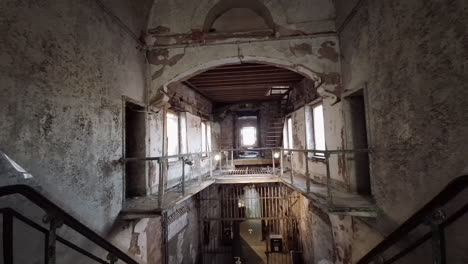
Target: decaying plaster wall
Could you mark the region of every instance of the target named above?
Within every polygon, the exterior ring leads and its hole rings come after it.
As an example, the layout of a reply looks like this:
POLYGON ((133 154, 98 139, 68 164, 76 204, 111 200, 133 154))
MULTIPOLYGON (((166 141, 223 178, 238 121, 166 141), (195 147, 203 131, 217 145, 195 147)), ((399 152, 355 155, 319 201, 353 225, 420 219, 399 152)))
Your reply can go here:
POLYGON ((215 66, 251 61, 282 66, 296 71, 303 72, 316 82, 319 76, 325 87, 332 90, 338 85, 336 78, 339 74, 337 38, 326 33, 334 30, 334 8, 331 0, 298 1, 294 6, 278 0, 272 1, 244 1, 237 3, 253 9, 263 5, 271 15, 278 33, 275 37, 242 43, 247 39, 232 34, 224 41, 213 42, 211 46, 204 39, 205 33, 201 32, 206 18, 211 9, 226 5, 227 8, 233 1, 219 1, 209 0, 184 2, 182 7, 178 8, 179 3, 172 3, 166 0, 155 1, 150 17, 148 32, 149 37, 147 43, 151 49, 148 53, 148 59, 151 65, 151 72, 153 79, 151 93, 152 102, 158 102, 160 89, 166 89, 169 83, 182 80, 215 66), (190 17, 190 20, 177 19, 181 17, 190 17), (294 37, 290 39, 281 39, 282 36, 294 37), (308 34, 315 33, 325 33, 314 36, 308 34), (197 45, 180 46, 181 43, 197 45), (168 41, 163 46, 159 41, 168 41))
POLYGON ((194 196, 192 198, 179 205, 173 207, 166 212, 168 217, 167 228, 167 259, 169 264, 190 263, 197 263, 199 251, 199 238, 200 234, 198 205, 198 201, 194 196))
MULTIPOLYGON (((345 149, 345 139, 343 135, 345 127, 343 117, 341 111, 342 104, 339 103, 332 106, 329 99, 322 100, 324 110, 325 128, 326 134, 325 134, 327 150, 341 150, 345 149)), ((310 107, 304 106, 295 111, 290 115, 292 119, 293 128, 293 149, 306 149, 306 126, 312 126, 312 123, 306 123, 306 111, 311 111, 310 107)), ((346 161, 341 154, 337 155, 335 154, 330 156, 330 175, 333 185, 339 188, 349 189, 349 181, 346 170, 346 161)), ((319 183, 327 183, 327 175, 325 161, 319 158, 308 158, 309 171, 311 179, 319 183)), ((295 174, 305 175, 306 172, 305 155, 296 151, 293 155, 293 168, 295 174)))
MULTIPOLYGON (((0 64, 0 148, 33 175, 36 189, 42 192, 50 199, 87 226, 105 236, 112 229, 116 218, 121 209, 123 196, 123 166, 117 161, 122 157, 123 145, 123 98, 144 104, 147 84, 145 61, 145 54, 140 49, 140 44, 135 37, 147 19, 139 11, 146 8, 127 0, 112 1, 112 9, 96 1, 13 1, 7 0, 0 3, 0 17, 2 40, 0 44, 1 55, 0 64), (119 14, 115 18, 112 12, 119 14)), ((67 248, 59 247, 58 254, 62 262, 87 263, 88 259, 72 254, 67 248)), ((23 263, 32 263, 32 258, 41 256, 44 242, 39 242, 29 248, 29 254, 20 254, 24 259, 17 260, 23 263)), ((60 232, 82 247, 94 249, 92 245, 63 227, 60 232)), ((15 202, 15 207, 24 207, 27 215, 32 216, 36 222, 41 222, 43 212, 34 214, 30 204, 15 202)), ((29 241, 34 241, 33 236, 25 234, 29 241)), ((1 180, 0 185, 7 183, 1 180)))
POLYGON ((168 90, 169 104, 171 105, 171 109, 190 112, 191 114, 196 115, 202 117, 206 119, 211 119, 213 108, 213 104, 210 100, 181 83, 179 82, 168 85, 168 90))
MULTIPOLYGON (((225 40, 232 41, 229 36, 221 36, 218 34, 205 34, 207 33, 205 28, 210 29, 209 25, 204 25, 221 14, 212 12, 219 10, 220 12, 229 10, 229 8, 248 8, 257 13, 266 16, 268 21, 269 26, 274 32, 276 37, 294 36, 333 31, 335 26, 334 21, 335 13, 333 1, 329 0, 315 0, 311 1, 303 0, 296 1, 292 6, 288 1, 282 0, 265 1, 263 0, 238 1, 222 0, 211 0, 176 2, 164 0, 156 0, 150 15, 150 19, 148 25, 148 34, 154 37, 149 44, 164 45, 187 44, 213 42, 214 43, 219 42, 220 38, 225 40), (192 18, 190 19, 178 19, 182 17, 192 18)), ((272 36, 259 35, 254 33, 248 35, 249 39, 261 39, 272 36)))
POLYGON ((300 230, 303 256, 307 263, 311 262, 325 264, 345 264, 356 263, 353 259, 352 253, 354 230, 353 228, 354 218, 350 216, 343 216, 326 213, 326 209, 317 206, 307 198, 301 195, 301 221, 299 226, 300 230))
MULTIPOLYGON (((220 134, 220 125, 212 121, 212 102, 207 99, 186 86, 178 82, 169 84, 167 94, 169 99, 167 107, 176 112, 184 112, 186 120, 187 146, 188 153, 196 153, 201 152, 201 137, 202 139, 201 124, 202 120, 206 121, 210 121, 212 134, 211 133, 212 150, 218 149, 220 134)), ((152 157, 164 156, 164 145, 166 144, 164 140, 164 122, 166 110, 161 108, 149 115, 149 142, 150 140, 149 155, 152 157)), ((194 179, 200 175, 206 175, 209 171, 209 159, 193 156, 194 166, 185 165, 185 180, 194 179)), ((173 161, 167 164, 167 178, 166 187, 170 188, 180 183, 182 172, 182 161, 173 161)), ((150 162, 149 169, 149 193, 157 193, 159 182, 159 164, 156 162, 150 162)), ((216 161, 213 161, 213 166, 216 166, 216 161)))
POLYGON ((150 218, 144 218, 133 220, 122 220, 117 223, 108 237, 110 241, 121 248, 127 249, 129 255, 135 258, 140 264, 154 264, 161 263, 163 259, 163 224, 161 216, 150 218))
MULTIPOLYGON (((40 2, 2 1, 0 11, 3 40, 0 45, 2 51, 0 83, 0 145, 3 151, 31 172, 48 197, 89 226, 104 233, 113 222, 121 207, 122 195, 122 167, 117 161, 122 155, 122 95, 140 102, 145 102, 145 54, 138 49, 138 42, 94 1, 81 2, 71 1, 45 1, 40 2)), ((123 9, 118 11, 134 17, 131 9, 123 9)))
MULTIPOLYGON (((466 110, 468 104, 467 73, 468 49, 467 44, 467 12, 468 4, 464 1, 362 1, 354 16, 343 26, 339 35, 342 55, 343 90, 367 89, 369 120, 369 132, 371 136, 371 146, 375 151, 371 156, 373 195, 382 214, 371 226, 378 233, 387 234, 395 228, 438 193, 449 181, 460 175, 466 163, 468 139, 468 116, 466 110)), ((356 1, 336 1, 339 16, 338 23, 343 22, 356 1)), ((358 255, 372 247, 376 243, 374 238, 365 239, 361 238, 355 243, 360 243, 358 255)), ((372 237, 376 235, 371 232, 361 232, 360 236, 372 237)), ((454 264, 461 260, 452 259, 454 264)))
MULTIPOLYGON (((339 75, 339 63, 327 56, 322 56, 320 52, 323 43, 328 42, 337 43, 337 39, 333 36, 319 36, 310 38, 283 40, 273 40, 268 42, 268 45, 262 42, 254 42, 246 44, 221 44, 213 46, 203 46, 165 49, 165 55, 159 55, 167 59, 163 60, 150 60, 151 66, 151 73, 153 79, 151 93, 152 103, 158 100, 158 91, 163 88, 169 83, 185 79, 197 74, 210 68, 227 64, 235 64, 245 62, 255 62, 273 65, 289 69, 301 73, 309 78, 323 81, 322 86, 328 90, 332 91, 339 88, 339 79, 335 78, 339 75), (305 53, 296 53, 297 49, 302 50, 303 45, 308 47, 305 53)), ((154 49, 149 53, 153 52, 160 53, 162 49, 154 49)), ((336 44, 333 48, 335 53, 338 53, 338 48, 336 44)))

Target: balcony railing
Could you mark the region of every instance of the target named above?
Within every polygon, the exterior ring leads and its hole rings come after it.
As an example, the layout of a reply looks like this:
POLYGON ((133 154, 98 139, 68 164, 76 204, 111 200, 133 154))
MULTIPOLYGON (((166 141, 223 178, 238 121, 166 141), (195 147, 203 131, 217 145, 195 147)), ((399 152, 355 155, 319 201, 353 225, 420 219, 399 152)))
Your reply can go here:
POLYGON ((455 179, 446 186, 443 190, 424 206, 409 218, 400 226, 356 263, 361 264, 385 264, 396 263, 413 252, 424 243, 430 239, 432 248, 432 263, 437 264, 442 264, 449 263, 447 260, 446 247, 445 230, 468 212, 468 203, 465 199, 459 202, 453 202, 462 192, 468 188, 468 174, 455 179), (397 243, 409 240, 408 235, 422 225, 430 226, 430 231, 419 236, 415 241, 411 242, 403 248, 397 243), (396 252, 389 250, 395 246, 399 247, 396 252), (458 210, 444 208, 450 205, 458 210))
POLYGON ((129 264, 137 264, 137 262, 96 233, 87 227, 75 218, 71 216, 44 196, 29 186, 25 185, 12 185, 10 186, 0 187, 0 197, 4 197, 12 195, 21 195, 40 208, 46 213, 43 222, 47 224, 47 229, 30 218, 26 217, 19 213, 13 208, 4 208, 0 209, 0 213, 2 216, 3 263, 8 264, 18 263, 18 261, 14 261, 15 255, 14 245, 18 245, 18 243, 14 243, 15 239, 14 224, 15 220, 20 222, 44 234, 44 263, 49 264, 55 264, 57 259, 56 250, 57 242, 65 246, 86 257, 94 263, 104 263, 111 264, 115 263, 119 260, 129 264), (57 234, 57 230, 61 228, 64 224, 98 246, 101 249, 108 253, 106 260, 73 243, 57 234))
MULTIPOLYGON (((335 203, 335 199, 337 186, 333 180, 331 169, 330 158, 337 155, 343 155, 361 153, 368 155, 370 151, 368 149, 346 150, 326 150, 304 149, 264 148, 253 148, 249 149, 223 149, 206 152, 189 153, 176 155, 154 157, 134 158, 125 158, 120 161, 124 163, 133 162, 143 162, 154 161, 159 164, 159 176, 158 192, 154 194, 158 197, 159 204, 161 204, 165 193, 171 190, 176 190, 180 192, 182 196, 186 196, 186 187, 189 183, 196 183, 200 184, 205 181, 211 181, 219 179, 232 179, 236 176, 241 176, 238 170, 234 170, 236 163, 247 160, 240 158, 242 152, 257 153, 257 158, 262 161, 263 166, 268 168, 261 173, 267 175, 292 186, 306 194, 319 194, 321 197, 326 196, 326 200, 330 205, 335 203), (305 174, 296 173, 295 167, 294 158, 298 155, 302 155, 308 161, 312 159, 325 164, 326 182, 322 183, 318 186, 311 177, 312 170, 310 169, 309 162, 305 162, 305 174), (183 164, 178 184, 169 186, 167 184, 167 175, 168 168, 167 164, 175 164, 173 159, 178 160, 183 164), (199 173, 195 177, 187 178, 186 172, 186 166, 203 167, 202 162, 205 164, 207 173, 199 173)), ((249 172, 247 168, 244 176, 252 176, 249 172)))

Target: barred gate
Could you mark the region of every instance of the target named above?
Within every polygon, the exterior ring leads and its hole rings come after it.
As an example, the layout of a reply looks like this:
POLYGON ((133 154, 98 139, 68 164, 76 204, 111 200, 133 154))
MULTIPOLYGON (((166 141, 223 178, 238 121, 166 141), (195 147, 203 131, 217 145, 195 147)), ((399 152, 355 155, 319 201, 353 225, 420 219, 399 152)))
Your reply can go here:
POLYGON ((254 242, 256 247, 252 247, 248 250, 256 253, 257 261, 254 263, 266 263, 270 264, 281 263, 292 264, 291 251, 300 251, 298 226, 299 222, 301 198, 298 193, 279 183, 261 183, 259 184, 224 184, 213 185, 203 191, 199 194, 200 206, 200 242, 202 263, 206 264, 225 263, 234 263, 238 260, 242 263, 253 263, 245 251, 246 245, 251 246, 254 242), (271 248, 271 240, 273 236, 281 240, 280 247, 271 248), (242 228, 247 223, 259 223, 255 230, 242 228), (251 234, 254 232, 258 235, 258 239, 245 239, 247 233, 251 234))

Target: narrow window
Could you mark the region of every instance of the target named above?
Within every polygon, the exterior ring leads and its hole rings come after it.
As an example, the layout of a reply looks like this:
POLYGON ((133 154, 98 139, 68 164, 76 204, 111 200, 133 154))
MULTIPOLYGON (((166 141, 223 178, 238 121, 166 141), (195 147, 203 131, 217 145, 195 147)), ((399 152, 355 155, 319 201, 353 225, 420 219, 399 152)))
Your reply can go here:
POLYGON ((248 126, 250 127, 243 127, 241 130, 241 142, 242 146, 252 146, 256 144, 257 134, 256 128, 254 127, 248 126))
POLYGON ((202 140, 201 138, 202 143, 202 147, 201 151, 204 152, 205 152, 207 148, 206 133, 206 125, 204 121, 202 121, 201 126, 201 134, 202 140))
MULTIPOLYGON (((305 107, 305 120, 306 140, 306 148, 309 149, 313 149, 315 148, 314 143, 314 136, 313 123, 312 110, 312 106, 308 105, 306 106, 305 107)), ((307 157, 312 157, 316 153, 309 152, 307 157)))
MULTIPOLYGON (((172 112, 168 112, 166 116, 167 124, 167 155, 169 156, 174 155, 178 155, 180 150, 179 145, 179 118, 177 114, 172 112)), ((168 160, 170 161, 174 161, 179 159, 178 158, 172 158, 168 160)))
POLYGON ((287 121, 287 125, 288 143, 288 148, 292 149, 294 148, 293 141, 293 136, 292 119, 290 116, 287 121))
MULTIPOLYGON (((211 127, 210 123, 206 121, 202 121, 201 123, 201 127, 202 145, 202 152, 207 152, 211 151, 211 127)), ((203 154, 203 156, 207 156, 207 154, 203 154)))
MULTIPOLYGON (((292 119, 290 116, 288 119, 287 117, 283 130, 283 147, 286 149, 293 149, 293 144, 292 125, 292 119)), ((287 151, 286 152, 287 154, 287 151)))
MULTIPOLYGON (((325 133, 324 121, 323 110, 323 104, 319 104, 312 107, 313 125, 314 145, 314 149, 317 150, 326 150, 325 133)), ((314 155, 320 156, 324 156, 324 153, 318 152, 314 155)))
POLYGON ((207 133, 206 131, 207 139, 207 149, 206 151, 208 152, 212 150, 211 139, 211 125, 208 121, 206 125, 207 129, 207 133))
POLYGON ((180 150, 180 154, 183 154, 188 153, 187 138, 187 133, 186 118, 186 114, 185 112, 179 114, 179 122, 180 136, 179 140, 180 150))

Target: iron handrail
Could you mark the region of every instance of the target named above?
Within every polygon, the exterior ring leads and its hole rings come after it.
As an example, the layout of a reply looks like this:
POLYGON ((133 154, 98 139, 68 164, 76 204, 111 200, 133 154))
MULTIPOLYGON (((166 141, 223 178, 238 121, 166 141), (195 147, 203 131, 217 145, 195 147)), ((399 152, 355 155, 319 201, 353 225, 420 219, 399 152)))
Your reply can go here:
POLYGON ((181 154, 164 156, 146 157, 140 157, 122 158, 121 157, 120 162, 124 163, 128 162, 141 161, 158 161, 170 159, 175 158, 179 158, 183 157, 200 155, 211 154, 214 152, 212 151, 210 152, 203 152, 185 153, 181 154))
POLYGON ((11 185, 9 186, 0 187, 0 197, 18 194, 26 198, 37 206, 41 208, 49 215, 59 220, 102 248, 106 250, 110 254, 123 261, 130 264, 139 264, 129 256, 106 240, 66 212, 54 203, 31 187, 26 185, 11 185))
MULTIPOLYGON (((381 242, 357 262, 357 264, 365 264, 370 263, 380 256, 384 252, 403 238, 411 231, 413 230, 421 224, 426 222, 431 215, 454 198, 468 187, 468 175, 463 175, 453 180, 437 195, 430 201, 408 219, 381 242)), ((423 236, 410 246, 402 251, 391 259, 392 262, 404 256, 421 244, 428 240, 433 234, 429 233, 423 236)), ((466 204, 459 210, 447 219, 438 223, 439 228, 443 228, 452 223, 463 215, 468 211, 468 207, 466 204)), ((445 263, 444 259, 441 263, 445 263)))
POLYGON ((349 150, 345 149, 341 150, 337 149, 338 150, 327 150, 305 149, 289 149, 278 147, 273 147, 271 148, 261 148, 243 149, 239 148, 235 149, 221 149, 215 150, 208 152, 201 152, 185 153, 181 154, 164 156, 144 157, 140 157, 120 158, 120 162, 148 161, 158 161, 166 159, 176 158, 199 155, 219 153, 225 151, 246 151, 269 150, 285 151, 298 152, 312 152, 328 154, 342 154, 360 152, 371 152, 371 149, 357 149, 349 150))

